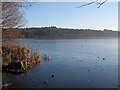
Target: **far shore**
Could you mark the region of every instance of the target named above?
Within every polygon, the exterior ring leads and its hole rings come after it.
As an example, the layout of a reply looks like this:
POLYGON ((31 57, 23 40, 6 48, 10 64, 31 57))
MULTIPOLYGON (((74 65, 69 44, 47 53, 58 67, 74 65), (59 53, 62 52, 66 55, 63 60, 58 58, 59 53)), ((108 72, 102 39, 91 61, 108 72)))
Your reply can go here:
POLYGON ((74 39, 72 40, 77 39, 118 39, 120 37, 87 37, 75 38, 63 38, 65 37, 61 38, 63 37, 59 38, 55 37, 57 38, 24 38, 24 37, 21 39, 31 39, 44 40, 67 40, 74 39))

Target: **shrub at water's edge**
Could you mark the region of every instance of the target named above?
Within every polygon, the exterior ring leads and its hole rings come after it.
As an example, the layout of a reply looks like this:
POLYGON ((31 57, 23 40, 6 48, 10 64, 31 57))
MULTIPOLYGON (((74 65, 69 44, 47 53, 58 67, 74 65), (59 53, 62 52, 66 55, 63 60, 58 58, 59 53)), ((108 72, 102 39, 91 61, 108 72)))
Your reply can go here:
POLYGON ((27 68, 33 67, 32 66, 32 64, 35 64, 40 63, 41 59, 40 55, 36 52, 34 50, 34 52, 29 50, 27 47, 22 46, 18 46, 7 44, 3 44, 2 47, 2 71, 5 72, 20 73, 21 73, 27 70, 27 68), (31 55, 30 53, 31 51, 31 55))

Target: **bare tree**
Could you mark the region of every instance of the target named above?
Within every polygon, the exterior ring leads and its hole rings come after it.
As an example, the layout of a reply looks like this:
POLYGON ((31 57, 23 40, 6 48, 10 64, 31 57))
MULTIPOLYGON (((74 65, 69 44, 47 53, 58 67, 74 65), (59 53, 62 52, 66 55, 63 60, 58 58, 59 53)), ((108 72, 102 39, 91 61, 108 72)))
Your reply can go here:
POLYGON ((24 2, 2 2, 2 6, 0 7, 2 7, 2 11, 0 13, 2 12, 2 18, 1 22, 3 30, 2 31, 3 37, 2 37, 4 42, 5 39, 5 41, 8 40, 14 39, 18 37, 19 35, 19 31, 17 31, 21 29, 14 30, 16 29, 14 28, 18 28, 21 27, 25 25, 24 13, 23 8, 27 8, 32 5, 32 3, 24 2))
POLYGON ((2 22, 3 28, 13 28, 14 26, 14 28, 23 26, 24 25, 23 21, 24 23, 24 17, 23 19, 24 15, 24 10, 23 12, 22 8, 27 8, 32 5, 32 3, 26 2, 3 2, 2 5, 2 22))
POLYGON ((9 2, 3 2, 2 5, 2 22, 3 28, 7 28, 20 27, 22 24, 23 20, 23 16, 21 11, 20 11, 18 6, 16 5, 18 4, 19 6, 19 3, 14 3, 12 2, 13 3, 9 2))

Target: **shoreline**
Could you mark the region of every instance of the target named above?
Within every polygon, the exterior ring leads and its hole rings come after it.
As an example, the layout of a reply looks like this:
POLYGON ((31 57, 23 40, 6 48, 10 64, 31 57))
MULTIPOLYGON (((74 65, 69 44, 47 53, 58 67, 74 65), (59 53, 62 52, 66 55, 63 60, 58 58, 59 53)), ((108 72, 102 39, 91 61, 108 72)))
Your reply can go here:
POLYGON ((82 39, 118 39, 120 37, 84 37, 82 38, 21 38, 24 39, 30 39, 43 40, 69 40, 82 39))

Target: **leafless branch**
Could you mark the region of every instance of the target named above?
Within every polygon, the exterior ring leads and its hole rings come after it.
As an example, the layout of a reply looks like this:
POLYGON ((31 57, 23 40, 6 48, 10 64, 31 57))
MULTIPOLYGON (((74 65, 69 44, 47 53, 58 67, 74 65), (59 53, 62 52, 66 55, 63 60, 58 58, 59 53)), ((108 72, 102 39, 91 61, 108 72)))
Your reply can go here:
POLYGON ((0 22, 2 25, 3 31, 2 29, 3 38, 2 36, 3 40, 7 40, 14 39, 17 37, 18 37, 19 31, 12 28, 17 28, 23 26, 24 26, 25 23, 23 23, 27 20, 24 19, 24 13, 23 8, 27 8, 33 5, 31 4, 33 3, 23 2, 2 2, 2 6, 1 5, 0 7, 2 7, 2 11, 1 10, 0 12, 2 12, 2 18, 1 17, 0 22), (5 30, 6 29, 8 30, 5 30))
POLYGON ((76 8, 79 8, 92 4, 96 2, 91 2, 86 4, 85 4, 78 7, 76 8))
POLYGON ((87 3, 83 5, 76 7, 79 8, 89 5, 94 4, 96 4, 98 9, 99 8, 103 5, 103 4, 107 2, 108 0, 103 1, 101 0, 97 0, 93 1, 89 3, 87 3))
POLYGON ((100 3, 98 7, 96 8, 100 8, 101 6, 102 5, 108 1, 108 0, 103 1, 105 2, 100 3))

